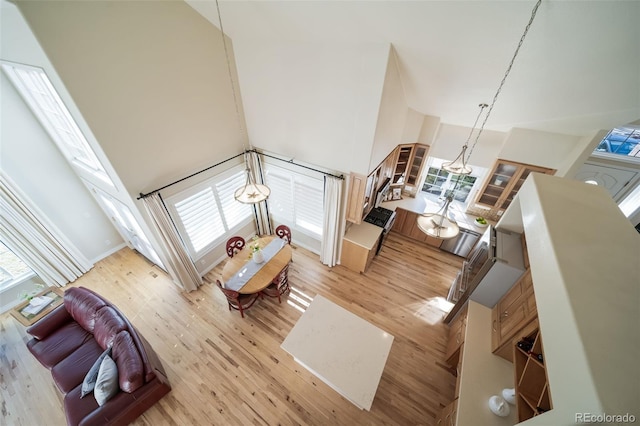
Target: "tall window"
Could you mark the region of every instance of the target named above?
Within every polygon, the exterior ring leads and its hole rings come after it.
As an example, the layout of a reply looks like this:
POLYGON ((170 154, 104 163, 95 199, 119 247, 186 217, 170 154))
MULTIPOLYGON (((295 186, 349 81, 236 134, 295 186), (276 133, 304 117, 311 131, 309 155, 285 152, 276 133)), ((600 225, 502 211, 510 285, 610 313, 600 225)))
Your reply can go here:
POLYGON ((43 69, 2 61, 1 66, 5 73, 46 130, 71 163, 112 186, 114 185, 91 147, 45 73, 43 69))
POLYGON ((274 219, 291 226, 317 239, 321 239, 323 228, 323 216, 324 184, 323 180, 296 173, 290 170, 267 164, 266 169, 266 181, 271 190, 271 194, 269 198, 269 209, 274 219))
POLYGON ((252 212, 250 206, 236 201, 233 196, 233 192, 245 182, 244 170, 235 170, 232 174, 214 178, 194 187, 168 198, 167 204, 178 229, 194 260, 199 258, 207 251, 219 243, 221 238, 233 229, 247 223, 251 220, 252 212))
POLYGON ((0 290, 10 287, 15 283, 20 282, 25 279, 35 275, 35 273, 19 258, 0 241, 0 290))

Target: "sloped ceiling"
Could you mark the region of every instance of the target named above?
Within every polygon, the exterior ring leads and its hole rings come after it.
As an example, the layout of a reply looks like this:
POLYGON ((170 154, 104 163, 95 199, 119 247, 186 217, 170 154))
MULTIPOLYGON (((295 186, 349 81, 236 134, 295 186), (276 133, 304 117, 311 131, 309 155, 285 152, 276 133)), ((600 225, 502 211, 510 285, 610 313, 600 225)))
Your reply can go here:
MULTIPOLYGON (((402 82, 409 107, 423 114, 439 117, 443 123, 471 127, 480 102, 491 103, 531 14, 535 1, 219 1, 224 30, 234 41, 269 40, 273 42, 343 43, 348 44, 390 42, 397 52, 402 82)), ((574 135, 585 135, 597 130, 610 128, 640 119, 640 1, 556 1, 544 0, 541 5, 534 22, 487 124, 486 129, 505 131, 517 127, 574 135)), ((190 5, 218 27, 218 18, 215 1, 186 0, 190 5)))

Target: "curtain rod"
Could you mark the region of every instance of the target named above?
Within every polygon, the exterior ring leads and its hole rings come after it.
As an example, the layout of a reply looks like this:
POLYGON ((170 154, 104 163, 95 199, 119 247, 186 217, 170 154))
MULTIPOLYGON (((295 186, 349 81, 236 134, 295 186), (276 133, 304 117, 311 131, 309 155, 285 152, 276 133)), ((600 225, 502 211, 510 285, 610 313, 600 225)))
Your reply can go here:
POLYGON ((249 152, 253 152, 260 155, 279 160, 280 161, 317 172, 329 176, 344 180, 344 175, 339 176, 313 168, 293 162, 293 159, 287 160, 277 157, 253 149, 244 151, 241 153, 199 171, 154 190, 145 194, 141 192, 137 198, 139 200, 147 197, 162 190, 195 176, 234 159, 249 152))
POLYGON ((267 154, 254 149, 247 152, 254 152, 260 155, 271 158, 294 165, 300 167, 308 169, 319 173, 339 179, 344 180, 345 178, 343 174, 339 176, 320 170, 300 164, 294 162, 293 159, 287 160, 267 154))
POLYGON ((240 156, 244 154, 244 152, 236 155, 206 168, 197 172, 168 184, 160 188, 154 190, 148 193, 144 194, 141 192, 138 198, 136 199, 140 200, 169 187, 206 171, 223 164, 240 156))

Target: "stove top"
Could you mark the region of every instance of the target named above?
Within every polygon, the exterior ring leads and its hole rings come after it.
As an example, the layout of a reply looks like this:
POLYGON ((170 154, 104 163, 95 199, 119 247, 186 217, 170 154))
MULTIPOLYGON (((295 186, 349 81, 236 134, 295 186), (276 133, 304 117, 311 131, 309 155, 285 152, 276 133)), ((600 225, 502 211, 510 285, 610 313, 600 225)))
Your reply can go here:
POLYGON ((384 228, 395 212, 391 210, 380 207, 375 207, 377 208, 372 209, 370 213, 365 217, 364 221, 375 225, 384 228))

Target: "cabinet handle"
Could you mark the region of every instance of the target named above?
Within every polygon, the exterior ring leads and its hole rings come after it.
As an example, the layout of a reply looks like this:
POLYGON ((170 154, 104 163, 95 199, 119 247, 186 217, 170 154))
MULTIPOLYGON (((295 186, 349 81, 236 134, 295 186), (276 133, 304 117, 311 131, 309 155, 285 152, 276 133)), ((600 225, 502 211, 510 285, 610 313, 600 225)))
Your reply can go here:
POLYGON ((502 314, 502 318, 504 318, 508 317, 508 311, 506 311, 502 314))
POLYGON ((456 336, 456 343, 460 343, 461 336, 461 332, 460 330, 456 336))
POLYGON ((497 320, 493 320, 492 327, 493 331, 495 332, 497 331, 496 324, 497 320))

